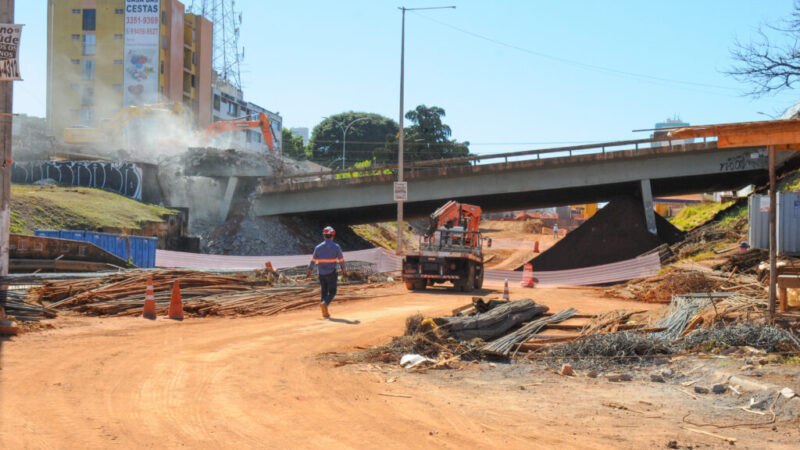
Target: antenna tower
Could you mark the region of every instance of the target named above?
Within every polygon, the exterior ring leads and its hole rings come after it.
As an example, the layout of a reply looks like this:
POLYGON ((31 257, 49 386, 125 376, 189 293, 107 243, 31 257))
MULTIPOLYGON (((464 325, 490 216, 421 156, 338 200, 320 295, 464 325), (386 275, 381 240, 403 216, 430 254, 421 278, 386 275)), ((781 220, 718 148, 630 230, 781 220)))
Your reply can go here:
POLYGON ((224 81, 241 91, 240 65, 244 58, 244 48, 239 49, 239 37, 242 20, 242 13, 236 9, 236 0, 192 0, 189 11, 194 14, 201 15, 213 23, 213 50, 212 61, 213 69, 217 74, 219 80, 224 81))

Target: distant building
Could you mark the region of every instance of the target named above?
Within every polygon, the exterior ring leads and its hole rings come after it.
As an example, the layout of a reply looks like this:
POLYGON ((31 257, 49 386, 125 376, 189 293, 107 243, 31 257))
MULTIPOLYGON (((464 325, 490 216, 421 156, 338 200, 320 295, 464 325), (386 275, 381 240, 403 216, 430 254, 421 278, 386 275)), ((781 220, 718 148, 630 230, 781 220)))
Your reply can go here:
MULTIPOLYGON (((280 151, 282 143, 282 119, 280 115, 253 103, 244 100, 242 91, 223 81, 215 79, 212 86, 212 118, 213 122, 233 120, 254 120, 249 117, 263 112, 270 120, 276 151, 280 151)), ((260 129, 256 128, 247 130, 232 132, 220 137, 225 143, 233 148, 255 152, 269 152, 260 129)))
POLYGON ((308 145, 309 137, 309 128, 305 127, 295 127, 290 129, 291 133, 295 136, 300 136, 303 140, 303 144, 304 146, 308 145))
MULTIPOLYGON (((651 138, 661 138, 665 137, 670 129, 690 126, 688 122, 684 122, 677 117, 673 119, 668 119, 664 122, 656 123, 654 127, 656 130, 651 136, 651 138), (657 131, 660 129, 666 129, 663 131, 657 131)), ((672 145, 678 145, 694 143, 694 139, 683 139, 681 140, 673 140, 672 145)), ((652 144, 652 147, 669 146, 669 141, 660 141, 652 144)))
POLYGON ((184 13, 185 5, 176 0, 48 0, 47 102, 47 131, 50 136, 61 138, 65 128, 76 126, 94 127, 117 114, 123 107, 164 102, 183 102, 185 111, 191 111, 196 126, 203 128, 211 122, 211 93, 212 23, 203 17, 184 13))

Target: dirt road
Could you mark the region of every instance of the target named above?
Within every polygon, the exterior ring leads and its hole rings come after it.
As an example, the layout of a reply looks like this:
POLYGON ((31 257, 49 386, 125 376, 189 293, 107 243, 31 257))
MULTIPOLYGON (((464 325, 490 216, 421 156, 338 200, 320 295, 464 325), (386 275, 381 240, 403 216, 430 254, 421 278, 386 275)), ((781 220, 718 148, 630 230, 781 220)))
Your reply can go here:
MULTIPOLYGON (((169 320, 62 318, 57 329, 24 335, 2 343, 2 369, 0 373, 0 448, 28 448, 454 448, 654 448, 676 439, 681 445, 728 446, 724 441, 683 430, 680 419, 691 399, 676 390, 652 391, 641 383, 614 384, 598 379, 566 378, 522 365, 480 363, 459 371, 438 371, 415 375, 397 368, 368 365, 337 367, 319 354, 382 343, 403 332, 404 318, 419 311, 426 315, 444 313, 467 302, 470 296, 439 292, 408 294, 400 285, 376 292, 376 299, 332 305, 333 320, 321 320, 316 308, 267 318, 169 320), (630 411, 602 406, 611 401, 631 403, 630 411)), ((527 291, 554 310, 573 305, 586 312, 632 306, 626 302, 596 298, 591 291, 540 289, 527 291)), ((737 448, 764 447, 765 437, 775 439, 772 449, 798 438, 767 430, 725 430, 724 434, 738 437, 737 448)))

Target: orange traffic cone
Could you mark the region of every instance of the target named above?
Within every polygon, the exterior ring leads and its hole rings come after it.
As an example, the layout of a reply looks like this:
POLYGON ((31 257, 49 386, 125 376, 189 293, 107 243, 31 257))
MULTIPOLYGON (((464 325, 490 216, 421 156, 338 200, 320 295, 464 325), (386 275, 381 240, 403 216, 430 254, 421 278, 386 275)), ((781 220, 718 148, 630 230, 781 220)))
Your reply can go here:
POLYGON ((523 280, 521 284, 522 287, 526 287, 533 288, 534 286, 534 282, 532 264, 529 263, 524 265, 523 276, 523 280))
POLYGON ((503 296, 502 298, 505 300, 510 300, 509 288, 508 283, 508 279, 505 279, 504 289, 503 296))
POLYGON ((183 320, 184 318, 180 289, 178 280, 175 280, 174 283, 171 300, 168 313, 168 318, 178 320, 183 320))
POLYGON ((539 245, 539 240, 535 241, 534 249, 534 253, 538 253, 540 252, 539 245))
POLYGON ((148 277, 147 281, 146 292, 146 297, 145 299, 142 317, 155 320, 156 318, 156 310, 154 296, 154 291, 152 277, 148 277))

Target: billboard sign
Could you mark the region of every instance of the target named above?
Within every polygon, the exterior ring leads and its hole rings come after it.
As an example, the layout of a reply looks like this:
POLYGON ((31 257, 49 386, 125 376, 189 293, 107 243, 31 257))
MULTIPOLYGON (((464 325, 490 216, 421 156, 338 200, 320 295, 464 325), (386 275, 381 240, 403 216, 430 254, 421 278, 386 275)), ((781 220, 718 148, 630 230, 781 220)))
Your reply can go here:
POLYGON ((124 71, 123 82, 123 107, 154 103, 158 103, 159 57, 160 23, 160 0, 125 0, 125 35, 123 67, 124 71))
POLYGON ((19 68, 19 47, 22 25, 14 24, 0 24, 0 81, 4 81, 21 80, 19 68))

